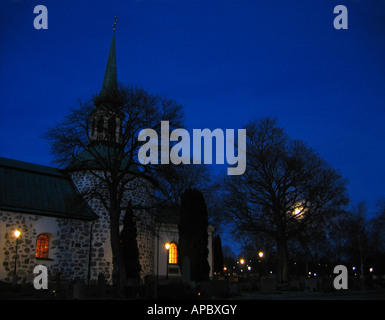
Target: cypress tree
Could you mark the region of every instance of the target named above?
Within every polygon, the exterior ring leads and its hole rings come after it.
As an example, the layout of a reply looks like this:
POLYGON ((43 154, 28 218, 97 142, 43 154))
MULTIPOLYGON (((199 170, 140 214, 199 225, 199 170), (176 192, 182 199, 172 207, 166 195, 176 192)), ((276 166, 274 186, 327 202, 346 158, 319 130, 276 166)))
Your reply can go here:
POLYGON ((139 275, 141 268, 139 261, 139 252, 137 244, 137 231, 136 224, 134 220, 134 214, 131 201, 130 201, 125 214, 123 222, 123 228, 120 235, 120 243, 121 243, 123 259, 125 267, 126 277, 132 279, 138 278, 141 276, 139 275))
POLYGON ((215 235, 213 241, 213 255, 214 259, 213 266, 214 272, 218 273, 219 274, 223 274, 224 259, 222 249, 221 237, 219 235, 215 235))
POLYGON ((203 195, 199 190, 193 189, 189 189, 183 193, 181 201, 181 215, 180 222, 178 226, 179 230, 179 244, 178 249, 180 258, 178 263, 181 265, 184 257, 188 256, 190 259, 190 270, 191 280, 198 281, 208 280, 209 278, 210 267, 208 261, 208 216, 207 207, 203 195))

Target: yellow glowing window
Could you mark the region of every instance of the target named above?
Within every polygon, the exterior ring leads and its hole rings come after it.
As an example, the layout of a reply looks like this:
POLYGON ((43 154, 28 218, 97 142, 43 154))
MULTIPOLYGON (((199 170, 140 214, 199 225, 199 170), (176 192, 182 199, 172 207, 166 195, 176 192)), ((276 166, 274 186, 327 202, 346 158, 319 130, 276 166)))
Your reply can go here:
POLYGON ((42 234, 38 236, 36 246, 36 258, 48 258, 49 243, 49 239, 47 235, 43 234, 42 234))
POLYGON ((175 243, 171 243, 169 249, 169 264, 177 264, 178 260, 177 262, 177 247, 175 243))

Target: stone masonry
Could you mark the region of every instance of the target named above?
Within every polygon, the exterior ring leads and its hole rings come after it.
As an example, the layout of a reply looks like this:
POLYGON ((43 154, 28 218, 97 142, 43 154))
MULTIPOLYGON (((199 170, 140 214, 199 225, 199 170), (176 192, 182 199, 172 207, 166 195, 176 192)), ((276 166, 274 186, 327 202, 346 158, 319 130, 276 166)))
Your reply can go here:
POLYGON ((48 217, 34 215, 0 211, 0 219, 1 223, 0 236, 0 246, 2 261, 1 269, 0 273, 1 279, 7 282, 12 281, 16 261, 17 276, 25 279, 30 282, 34 277, 33 270, 35 266, 39 264, 47 266, 50 278, 60 272, 63 279, 73 279, 78 276, 86 279, 87 275, 89 244, 90 226, 90 222, 77 220, 48 217), (49 254, 47 259, 42 259, 36 258, 36 240, 39 234, 46 234, 50 240, 49 254), (16 228, 21 231, 21 235, 18 241, 18 251, 16 257, 16 239, 13 234, 16 228))
MULTIPOLYGON (((85 197, 89 205, 100 218, 94 222, 92 234, 91 265, 91 279, 96 280, 99 273, 103 272, 108 282, 112 281, 112 256, 110 243, 109 222, 109 217, 105 208, 100 200, 94 198, 88 199, 85 197)), ((154 242, 153 221, 150 215, 145 210, 133 210, 137 221, 137 231, 138 233, 137 240, 139 252, 139 261, 141 265, 141 277, 154 273, 154 242)), ((149 182, 144 180, 138 181, 136 180, 131 183, 127 189, 124 199, 126 201, 132 200, 134 206, 139 204, 143 206, 150 206, 152 198, 151 194, 152 188, 149 182)), ((82 171, 72 173, 72 179, 81 194, 86 195, 94 188, 100 183, 94 172, 82 171)), ((124 211, 121 216, 121 229, 123 226, 124 211)))

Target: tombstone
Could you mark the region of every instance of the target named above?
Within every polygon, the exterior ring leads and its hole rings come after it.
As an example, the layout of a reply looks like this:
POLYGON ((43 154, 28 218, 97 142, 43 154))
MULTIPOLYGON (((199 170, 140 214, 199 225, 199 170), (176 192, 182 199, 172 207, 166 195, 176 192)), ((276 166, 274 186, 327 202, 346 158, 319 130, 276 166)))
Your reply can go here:
POLYGON ((309 290, 313 292, 317 291, 317 280, 314 278, 310 278, 306 280, 307 288, 309 290))
POLYGON ((21 291, 23 295, 26 294, 27 290, 27 281, 26 277, 24 277, 23 276, 22 281, 21 285, 22 283, 21 290, 21 291))
POLYGON ((289 289, 292 290, 300 290, 300 281, 297 279, 293 279, 295 280, 290 280, 289 283, 289 289))
POLYGON ((144 279, 144 297, 147 299, 152 298, 156 298, 157 294, 157 289, 156 287, 157 285, 155 276, 151 275, 146 275, 144 279))
POLYGON ((272 274, 271 274, 261 278, 261 293, 272 294, 272 293, 276 293, 277 287, 277 280, 276 275, 272 274))
POLYGON ((16 289, 18 283, 19 277, 15 274, 14 273, 12 280, 12 288, 15 289, 16 289))
MULTIPOLYGON (((208 281, 202 281, 200 284, 200 293, 207 297, 214 297, 218 298, 219 297, 223 297, 227 296, 228 292, 228 286, 226 280, 212 280, 208 281)), ((238 294, 238 284, 236 284, 237 288, 234 290, 233 294, 238 294)))
POLYGON ((191 281, 190 270, 190 258, 188 257, 184 257, 182 263, 182 278, 184 282, 189 282, 191 281))
POLYGON ((100 297, 104 297, 106 293, 106 282, 105 277, 103 273, 99 273, 98 276, 98 283, 97 281, 98 289, 98 294, 100 297))
POLYGON ((57 298, 62 299, 64 298, 64 294, 62 288, 61 273, 59 272, 58 271, 55 275, 54 279, 53 288, 52 295, 53 293, 53 298, 57 298))
POLYGON ((304 290, 306 289, 306 280, 305 276, 299 276, 298 280, 299 282, 299 289, 303 291, 304 290))
POLYGON ((230 283, 229 284, 229 288, 230 294, 235 295, 240 295, 241 293, 241 288, 239 284, 240 283, 234 282, 230 283))
POLYGON ((78 300, 84 298, 85 292, 85 285, 83 280, 78 278, 77 279, 73 287, 73 299, 78 300))

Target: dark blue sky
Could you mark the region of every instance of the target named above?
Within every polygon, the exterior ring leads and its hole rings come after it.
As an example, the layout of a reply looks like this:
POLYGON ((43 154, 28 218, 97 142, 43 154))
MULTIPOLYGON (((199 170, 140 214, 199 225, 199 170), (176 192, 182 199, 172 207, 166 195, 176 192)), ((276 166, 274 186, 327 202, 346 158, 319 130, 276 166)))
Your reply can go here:
POLYGON ((164 93, 184 104, 189 128, 234 129, 243 127, 250 119, 268 116, 277 117, 280 124, 291 137, 305 140, 349 180, 349 192, 353 202, 367 201, 369 209, 373 212, 377 200, 385 196, 385 0, 320 0, 314 1, 292 0, 219 0, 63 1, 44 0, 40 1, 1 0, 0 9, 1 34, 0 75, 0 156, 46 165, 52 165, 48 142, 40 138, 43 132, 67 114, 70 107, 76 105, 78 98, 85 99, 101 89, 111 39, 114 16, 118 16, 116 39, 118 78, 119 82, 137 84, 157 93, 164 93), (335 30, 333 8, 341 3, 348 8, 349 30, 335 30), (33 9, 40 3, 48 8, 48 30, 35 30, 33 9))

